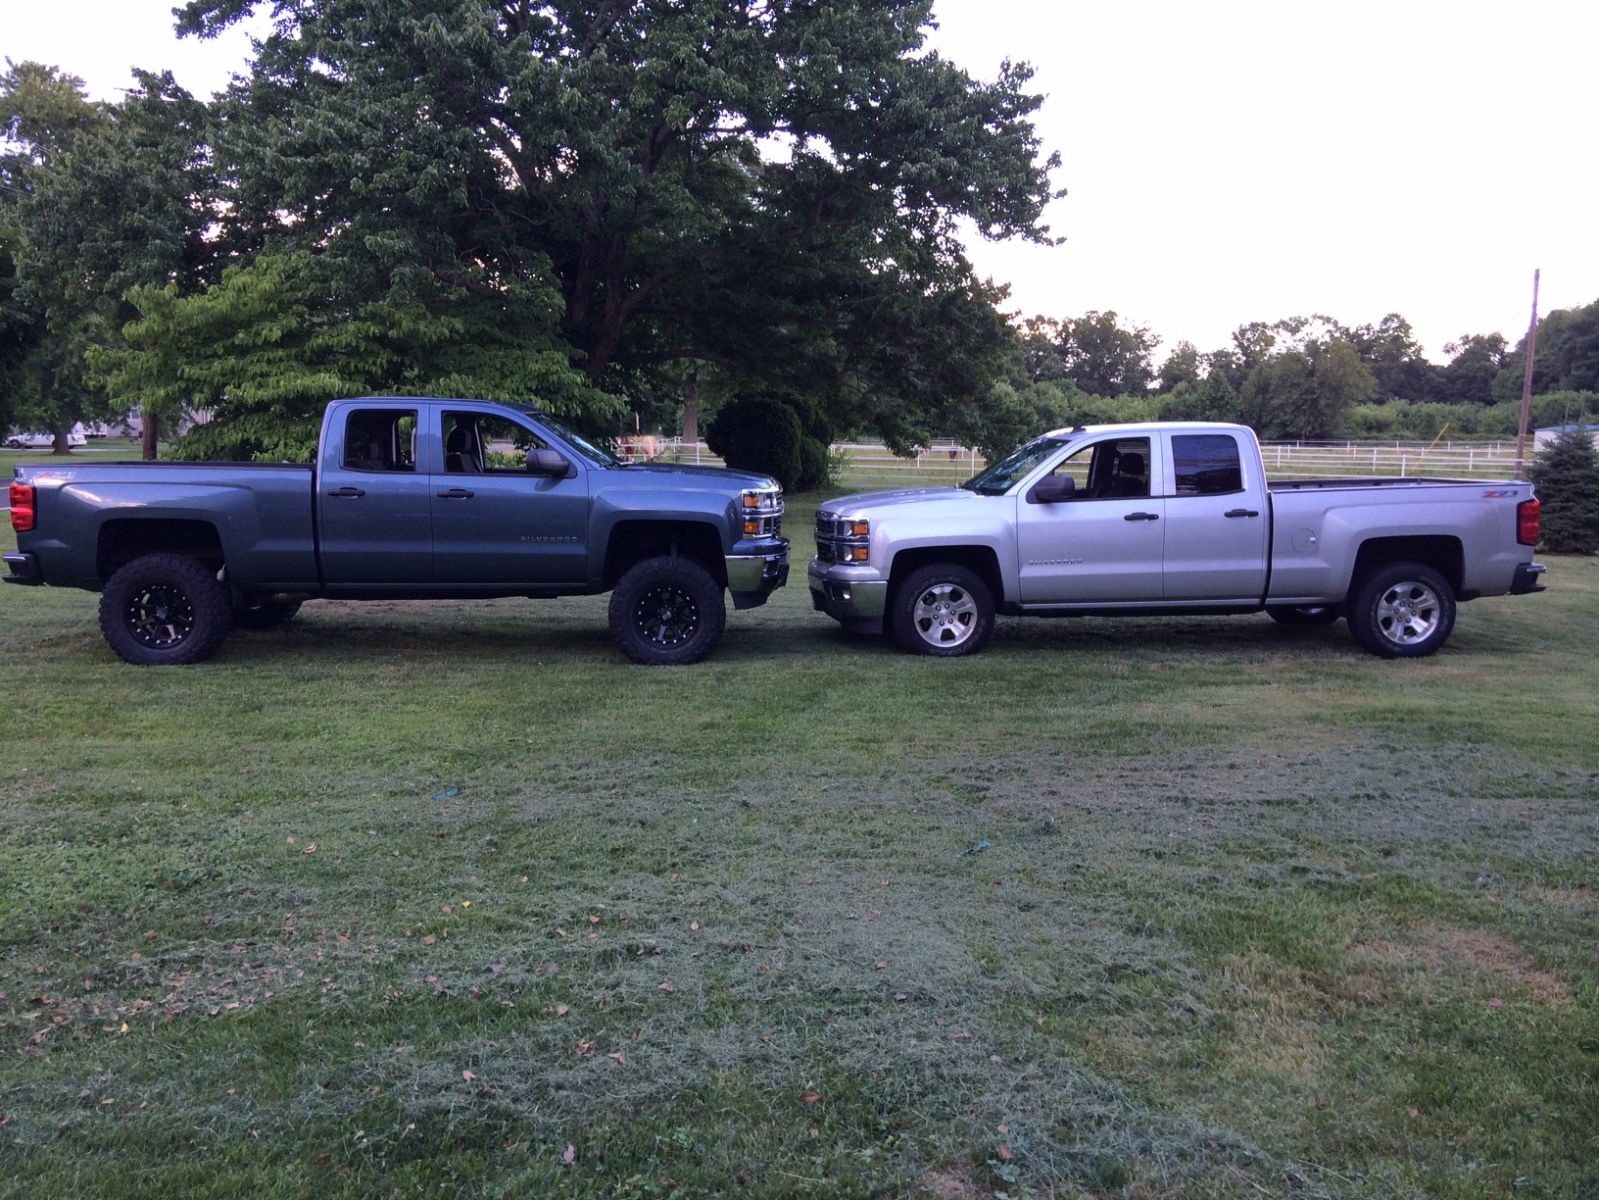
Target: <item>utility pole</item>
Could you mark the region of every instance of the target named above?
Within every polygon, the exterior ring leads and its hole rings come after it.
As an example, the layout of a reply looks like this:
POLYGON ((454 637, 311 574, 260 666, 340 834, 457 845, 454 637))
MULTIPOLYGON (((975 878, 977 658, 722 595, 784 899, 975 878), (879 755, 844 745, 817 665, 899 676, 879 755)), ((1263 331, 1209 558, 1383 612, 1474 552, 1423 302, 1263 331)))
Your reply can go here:
POLYGON ((1528 335, 1515 467, 1515 477, 1518 481, 1524 478, 1523 470, 1526 438, 1529 421, 1538 314, 1538 297, 1540 270, 1535 268, 1531 321, 1528 335))

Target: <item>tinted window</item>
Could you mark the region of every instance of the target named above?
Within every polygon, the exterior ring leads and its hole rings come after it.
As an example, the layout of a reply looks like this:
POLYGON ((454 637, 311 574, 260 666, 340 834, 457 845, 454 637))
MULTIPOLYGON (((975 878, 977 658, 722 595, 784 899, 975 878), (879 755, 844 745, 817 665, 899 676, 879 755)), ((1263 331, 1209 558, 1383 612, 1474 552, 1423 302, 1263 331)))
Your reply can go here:
POLYGON ((416 410, 378 410, 362 409, 351 412, 346 423, 343 466, 348 469, 382 471, 414 471, 414 437, 416 426, 416 410))
POLYGON ((1236 441, 1231 435, 1179 435, 1172 438, 1177 495, 1205 495, 1242 491, 1241 465, 1236 441))

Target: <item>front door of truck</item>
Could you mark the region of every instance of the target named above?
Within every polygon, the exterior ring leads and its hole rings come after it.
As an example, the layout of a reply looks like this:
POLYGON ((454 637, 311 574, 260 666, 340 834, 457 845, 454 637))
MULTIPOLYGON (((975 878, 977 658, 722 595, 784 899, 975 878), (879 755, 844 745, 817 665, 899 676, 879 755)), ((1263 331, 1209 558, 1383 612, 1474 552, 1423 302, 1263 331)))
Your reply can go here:
POLYGON ((329 428, 317 485, 321 572, 331 590, 372 586, 400 588, 429 581, 432 555, 432 518, 427 476, 419 471, 415 455, 419 408, 398 406, 391 408, 350 408, 340 428, 329 428))
POLYGON ((1157 602, 1162 596, 1163 521, 1166 501, 1153 494, 1151 445, 1149 437, 1113 437, 1090 443, 1068 455, 1051 474, 1073 480, 1072 498, 1051 503, 1031 503, 1025 494, 1017 497, 1017 528, 1020 574, 1020 603, 1027 605, 1157 602))
POLYGON ((589 506, 588 473, 583 463, 574 461, 567 478, 530 473, 527 466, 528 450, 553 448, 535 429, 497 413, 440 407, 442 455, 438 470, 429 477, 432 512, 434 582, 443 585, 583 585, 589 576, 587 536, 589 506))

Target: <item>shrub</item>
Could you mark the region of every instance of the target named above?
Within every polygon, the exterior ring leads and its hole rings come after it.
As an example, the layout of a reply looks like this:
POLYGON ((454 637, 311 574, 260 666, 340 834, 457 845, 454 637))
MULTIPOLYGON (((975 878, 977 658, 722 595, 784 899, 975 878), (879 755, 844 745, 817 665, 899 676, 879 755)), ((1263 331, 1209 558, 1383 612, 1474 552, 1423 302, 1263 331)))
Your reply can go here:
POLYGON ((706 442, 710 449, 733 468, 773 476, 786 490, 796 487, 803 474, 801 444, 804 436, 797 416, 789 407, 776 400, 754 397, 735 398, 721 408, 706 428, 706 442))
POLYGON ((1550 551, 1590 554, 1599 549, 1599 452, 1593 443, 1594 431, 1577 426, 1562 431, 1530 464, 1528 476, 1536 486, 1542 505, 1542 547, 1550 551))

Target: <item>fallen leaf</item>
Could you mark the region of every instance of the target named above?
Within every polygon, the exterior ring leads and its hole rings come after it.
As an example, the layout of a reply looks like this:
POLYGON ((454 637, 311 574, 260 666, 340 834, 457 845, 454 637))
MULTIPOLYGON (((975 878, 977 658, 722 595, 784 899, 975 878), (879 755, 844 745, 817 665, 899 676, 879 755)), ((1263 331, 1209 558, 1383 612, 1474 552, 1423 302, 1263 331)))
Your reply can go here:
POLYGON ((619 1064, 625 1063, 625 1053, 621 1051, 617 1051, 607 1055, 607 1057, 619 1064))
POLYGON ((475 1073, 468 1069, 462 1071, 462 1079, 470 1083, 476 1079, 475 1073))
POLYGON ((554 1007, 554 1013, 558 1016, 565 1016, 570 1010, 568 1005, 558 1003, 554 1007))
POLYGON ((315 855, 317 848, 315 844, 310 844, 304 849, 303 853, 306 855, 315 855))
POLYGON ((691 931, 698 931, 701 927, 699 922, 696 920, 691 922, 690 927, 691 931))
POLYGON ((671 993, 676 991, 675 985, 668 981, 664 981, 657 985, 657 990, 664 993, 671 993))
POLYGON ((492 974, 498 975, 503 972, 504 968, 503 964, 497 963, 492 963, 489 968, 492 974))
POLYGON ((424 945, 432 945, 436 943, 436 939, 434 935, 424 935, 421 939, 421 943, 424 945))
POLYGON ((1488 1000, 1487 1003, 1488 1007, 1493 1008, 1499 1008, 1503 1006, 1503 1002, 1502 999, 1496 997, 1488 1000))
POLYGON ((585 1056, 591 1052, 593 1048, 593 1042, 589 1040, 580 1040, 574 1048, 574 1053, 577 1057, 581 1057, 585 1056))
POLYGON ((822 1094, 813 1090, 808 1090, 802 1093, 801 1098, 804 1103, 808 1105, 813 1105, 818 1103, 822 1098, 822 1094))
POLYGON ((461 907, 463 910, 472 907, 472 901, 461 901, 461 907))
POLYGON ((590 913, 587 918, 588 922, 592 925, 597 925, 600 921, 600 917, 596 914, 590 913))
POLYGON ((572 1164, 575 1162, 576 1154, 574 1146, 568 1143, 562 1155, 562 1161, 567 1164, 572 1164))
POLYGON ((1013 1155, 1007 1145, 998 1145, 995 1150, 995 1155, 1001 1162, 1009 1162, 1013 1160, 1013 1155))
POLYGON ((878 960, 875 964, 875 970, 882 970, 886 969, 887 964, 885 960, 878 960))

